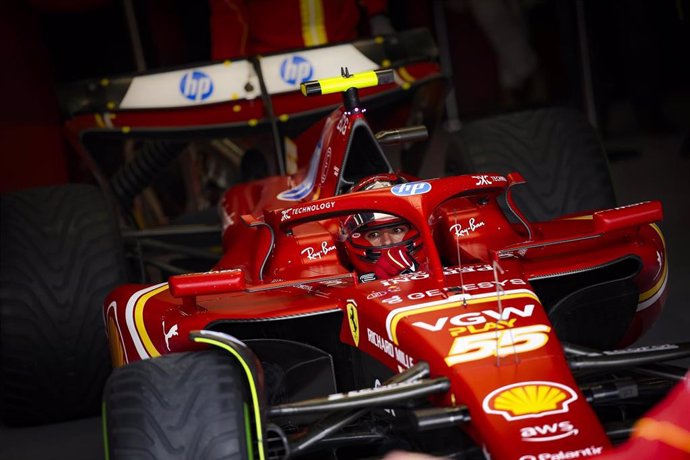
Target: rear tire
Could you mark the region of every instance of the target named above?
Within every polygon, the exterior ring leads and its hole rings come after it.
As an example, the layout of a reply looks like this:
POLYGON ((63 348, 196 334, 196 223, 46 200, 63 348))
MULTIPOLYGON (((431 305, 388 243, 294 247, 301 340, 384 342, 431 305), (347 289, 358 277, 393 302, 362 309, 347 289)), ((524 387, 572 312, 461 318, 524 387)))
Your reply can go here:
POLYGON ((452 140, 446 159, 446 170, 449 174, 494 173, 505 174, 515 171, 520 172, 528 183, 514 188, 515 201, 530 221, 550 220, 569 213, 615 207, 616 202, 607 159, 596 132, 580 112, 570 109, 542 109, 503 115, 469 123, 462 128, 452 140))
POLYGON ((103 385, 110 371, 110 362, 103 322, 103 300, 112 288, 125 281, 125 264, 117 225, 103 196, 97 188, 84 185, 69 185, 16 192, 3 196, 0 200, 0 332, 0 410, 6 425, 23 425, 56 422, 98 414, 103 385))
POLYGON ((153 458, 178 459, 248 459, 247 432, 249 428, 245 426, 245 403, 243 375, 231 356, 222 351, 212 350, 197 352, 176 353, 133 363, 115 370, 108 381, 104 394, 104 409, 106 441, 110 459, 153 458))

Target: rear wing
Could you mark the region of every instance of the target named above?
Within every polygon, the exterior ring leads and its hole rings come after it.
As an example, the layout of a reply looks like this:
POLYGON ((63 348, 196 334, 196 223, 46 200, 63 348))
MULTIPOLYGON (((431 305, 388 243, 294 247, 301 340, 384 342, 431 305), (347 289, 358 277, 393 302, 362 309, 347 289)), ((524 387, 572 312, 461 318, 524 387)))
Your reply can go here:
MULTIPOLYGON (((58 91, 62 113, 70 117, 83 113, 99 113, 136 110, 149 110, 196 107, 224 103, 240 104, 247 101, 257 101, 264 95, 275 96, 300 90, 300 84, 309 80, 323 79, 331 76, 344 62, 352 73, 356 73, 386 68, 398 69, 403 81, 409 85, 419 80, 420 75, 408 78, 405 66, 422 62, 437 62, 439 53, 431 35, 426 29, 416 29, 380 37, 261 56, 256 56, 143 73, 91 79, 66 85, 58 91)), ((285 114, 292 117, 302 110, 313 109, 313 102, 308 109, 305 105, 285 114)), ((245 110, 238 119, 247 122, 252 118, 251 112, 245 110)), ((195 124, 193 117, 188 117, 187 125, 195 124)), ((440 71, 428 73, 440 77, 440 71)))

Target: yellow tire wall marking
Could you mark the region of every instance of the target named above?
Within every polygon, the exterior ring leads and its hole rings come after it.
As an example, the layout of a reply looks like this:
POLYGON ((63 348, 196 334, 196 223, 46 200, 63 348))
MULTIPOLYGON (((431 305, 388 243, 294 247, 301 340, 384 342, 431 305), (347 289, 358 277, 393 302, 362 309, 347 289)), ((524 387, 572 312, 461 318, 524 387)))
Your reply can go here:
POLYGON ((237 351, 223 342, 212 338, 202 337, 194 337, 193 340, 200 343, 205 343, 219 347, 224 349, 231 353, 241 364, 246 375, 251 395, 257 435, 257 440, 259 456, 259 460, 264 460, 265 454, 263 447, 263 433, 261 423, 261 417, 259 403, 258 393, 255 380, 248 365, 237 351))

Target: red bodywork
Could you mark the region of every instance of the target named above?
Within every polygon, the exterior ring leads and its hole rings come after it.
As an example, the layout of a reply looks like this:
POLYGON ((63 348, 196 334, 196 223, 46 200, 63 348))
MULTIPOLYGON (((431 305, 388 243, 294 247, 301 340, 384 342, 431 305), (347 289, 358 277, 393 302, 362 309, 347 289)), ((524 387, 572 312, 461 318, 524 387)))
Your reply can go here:
POLYGON ((625 258, 639 260, 641 268, 633 280, 639 292, 638 309, 622 343, 629 343, 645 331, 659 314, 666 297, 667 261, 663 238, 655 223, 662 218, 660 203, 650 202, 616 209, 568 216, 551 222, 518 224, 507 221, 495 198, 507 194, 522 181, 518 173, 506 177, 493 173, 413 181, 393 194, 392 188, 337 194, 353 129, 368 129, 362 111, 347 112, 341 107, 328 116, 311 165, 292 177, 275 177, 232 187, 222 201, 224 255, 210 274, 181 275, 159 285, 125 285, 112 292, 104 305, 114 365, 201 347, 188 339, 189 332, 222 324, 307 317, 330 312, 342 312, 341 330, 318 330, 312 334, 338 334, 341 341, 366 353, 396 372, 423 360, 430 364, 432 377, 445 376, 451 380, 451 391, 432 403, 445 406, 467 405, 473 422, 463 428, 496 459, 576 458, 595 455, 611 447, 603 428, 575 383, 550 319, 532 285, 535 280, 591 270, 625 258), (341 217, 363 210, 397 214, 419 230, 428 258, 419 272, 361 284, 348 264, 342 246, 339 224, 341 217))

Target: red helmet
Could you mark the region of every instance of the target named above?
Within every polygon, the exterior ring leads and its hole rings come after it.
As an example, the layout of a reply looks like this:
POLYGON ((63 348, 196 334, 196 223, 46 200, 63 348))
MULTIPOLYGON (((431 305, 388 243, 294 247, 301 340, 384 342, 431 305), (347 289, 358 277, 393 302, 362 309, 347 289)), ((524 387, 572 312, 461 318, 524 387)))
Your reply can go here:
MULTIPOLYGON (((418 230, 407 221, 399 217, 384 213, 364 212, 347 216, 342 223, 343 232, 345 237, 344 246, 350 260, 362 281, 369 281, 375 279, 386 279, 400 274, 417 271, 419 267, 419 260, 425 260, 421 253, 422 245, 418 230)), ((366 178, 353 187, 352 191, 369 190, 388 187, 404 182, 404 179, 393 174, 384 174, 366 178)))

